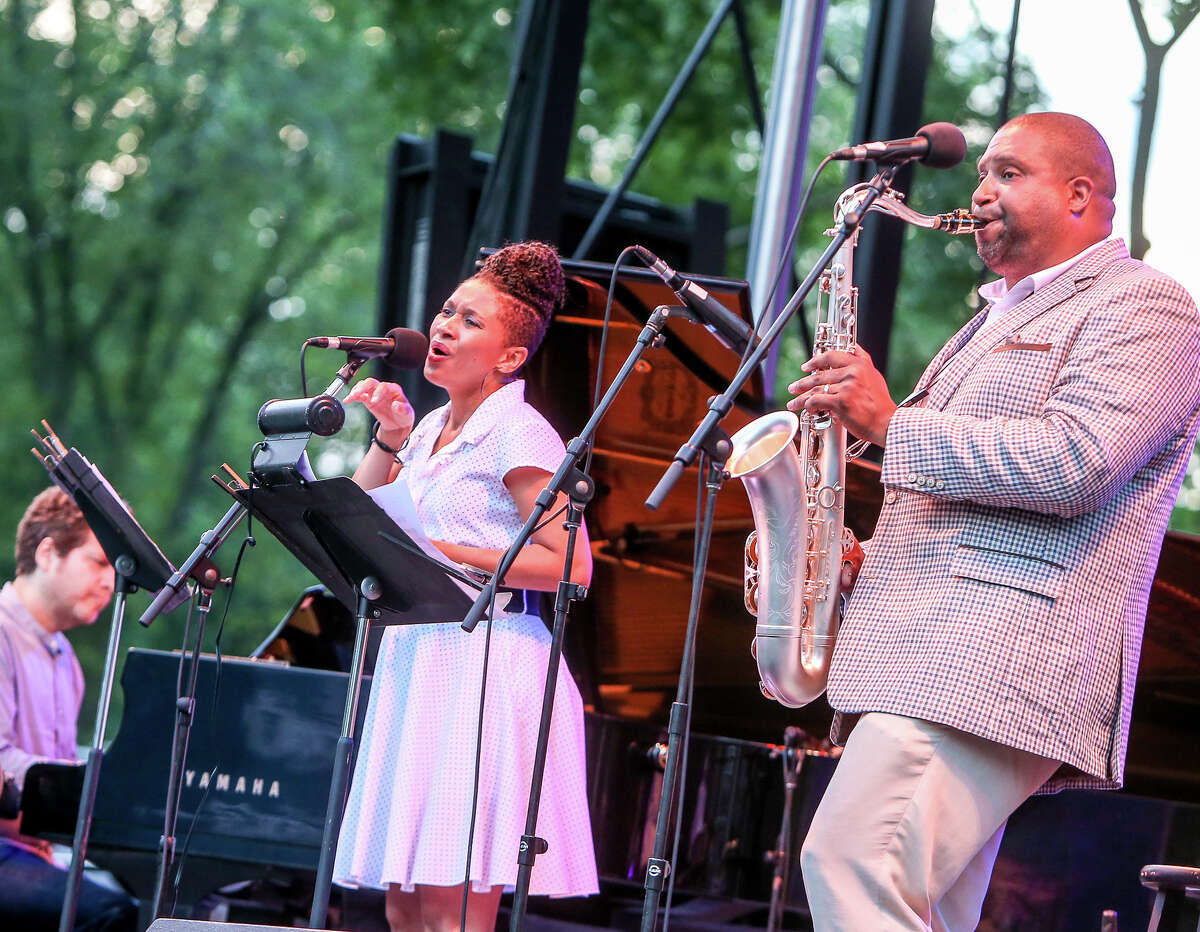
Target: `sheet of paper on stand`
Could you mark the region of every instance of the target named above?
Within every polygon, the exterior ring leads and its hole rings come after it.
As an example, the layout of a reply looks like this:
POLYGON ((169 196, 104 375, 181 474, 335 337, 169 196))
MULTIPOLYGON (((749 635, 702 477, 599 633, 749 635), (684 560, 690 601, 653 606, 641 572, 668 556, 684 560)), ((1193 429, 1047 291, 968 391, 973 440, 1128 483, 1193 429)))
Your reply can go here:
MULTIPOLYGON (((444 565, 459 569, 463 568, 450 562, 442 552, 438 550, 425 534, 406 483, 402 479, 367 491, 367 493, 376 503, 421 549, 426 555, 444 565)), ((496 604, 501 611, 515 610, 524 603, 520 594, 501 590, 497 593, 496 604), (516 605, 512 605, 515 597, 516 605)), ((479 587, 474 587, 451 576, 451 581, 472 599, 478 595, 479 587)), ((476 575, 479 571, 472 566, 469 571, 476 575)))

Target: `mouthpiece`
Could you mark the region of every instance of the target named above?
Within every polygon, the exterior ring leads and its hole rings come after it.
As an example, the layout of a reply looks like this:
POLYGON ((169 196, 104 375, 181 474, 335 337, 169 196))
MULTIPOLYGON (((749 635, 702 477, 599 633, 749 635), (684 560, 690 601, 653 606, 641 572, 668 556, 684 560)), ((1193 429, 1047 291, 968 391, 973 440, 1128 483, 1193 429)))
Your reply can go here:
POLYGON ((934 228, 952 235, 971 234, 982 228, 986 223, 973 216, 967 209, 957 208, 950 212, 939 214, 935 216, 936 223, 934 228))

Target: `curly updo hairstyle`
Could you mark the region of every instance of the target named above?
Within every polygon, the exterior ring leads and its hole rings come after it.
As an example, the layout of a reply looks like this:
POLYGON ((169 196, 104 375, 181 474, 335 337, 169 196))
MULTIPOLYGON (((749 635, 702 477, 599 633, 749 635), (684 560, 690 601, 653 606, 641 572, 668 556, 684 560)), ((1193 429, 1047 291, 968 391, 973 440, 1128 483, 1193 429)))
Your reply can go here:
POLYGON ((489 284, 509 300, 504 302, 503 319, 512 345, 525 346, 531 357, 542 341, 554 313, 562 309, 566 294, 565 276, 556 247, 543 242, 527 241, 506 246, 489 256, 475 277, 489 284))

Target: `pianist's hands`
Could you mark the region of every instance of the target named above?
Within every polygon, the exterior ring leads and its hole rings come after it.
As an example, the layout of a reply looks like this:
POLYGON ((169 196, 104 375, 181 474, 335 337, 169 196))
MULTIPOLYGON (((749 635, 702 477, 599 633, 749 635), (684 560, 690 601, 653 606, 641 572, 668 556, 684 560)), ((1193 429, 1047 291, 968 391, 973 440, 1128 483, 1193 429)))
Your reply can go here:
POLYGON ((0 770, 0 837, 4 837, 9 842, 53 864, 53 847, 47 840, 21 834, 20 829, 20 792, 13 779, 0 770))
POLYGON ((20 813, 20 791, 16 785, 14 778, 0 770, 0 819, 15 819, 20 813))
POLYGON ((396 449, 402 446, 413 426, 415 419, 415 411, 398 384, 369 377, 357 383, 346 397, 345 402, 361 402, 379 423, 377 438, 389 447, 396 449))

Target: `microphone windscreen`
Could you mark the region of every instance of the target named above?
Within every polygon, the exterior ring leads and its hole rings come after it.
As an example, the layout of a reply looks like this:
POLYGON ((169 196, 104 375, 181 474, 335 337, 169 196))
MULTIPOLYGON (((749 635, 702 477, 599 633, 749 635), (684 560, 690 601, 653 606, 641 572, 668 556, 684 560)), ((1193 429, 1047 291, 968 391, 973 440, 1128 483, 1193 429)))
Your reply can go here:
POLYGON ((929 140, 929 150, 921 160, 928 167, 940 169, 953 167, 962 162, 966 154, 966 143, 964 135, 960 129, 952 123, 938 122, 922 127, 916 134, 929 140))
POLYGON ((394 349, 381 360, 388 366, 400 369, 414 369, 422 367, 428 351, 428 338, 421 332, 406 328, 397 327, 389 331, 386 336, 395 342, 394 349))

